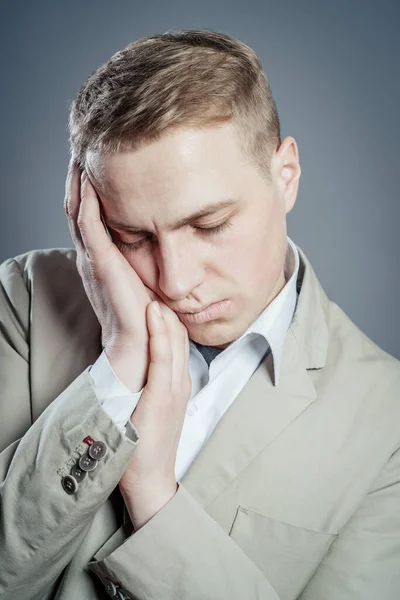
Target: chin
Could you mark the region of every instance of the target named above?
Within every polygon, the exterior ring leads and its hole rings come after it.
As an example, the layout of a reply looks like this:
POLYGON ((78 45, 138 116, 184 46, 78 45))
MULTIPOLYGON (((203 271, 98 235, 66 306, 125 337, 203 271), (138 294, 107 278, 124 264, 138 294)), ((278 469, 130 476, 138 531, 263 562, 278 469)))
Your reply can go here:
POLYGON ((235 336, 232 330, 233 328, 226 325, 226 323, 217 323, 214 321, 208 324, 208 327, 205 326, 206 324, 196 326, 192 326, 187 328, 190 339, 194 342, 204 345, 219 347, 220 346, 226 347, 241 335, 239 334, 235 336))

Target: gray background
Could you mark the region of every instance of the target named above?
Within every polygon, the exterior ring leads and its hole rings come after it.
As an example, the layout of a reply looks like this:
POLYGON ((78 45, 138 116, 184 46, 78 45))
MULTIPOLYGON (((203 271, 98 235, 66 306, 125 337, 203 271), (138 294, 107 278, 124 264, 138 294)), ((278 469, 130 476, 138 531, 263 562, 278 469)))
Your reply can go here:
POLYGON ((302 175, 298 200, 288 219, 288 235, 305 251, 329 297, 336 302, 365 333, 388 352, 400 358, 398 306, 400 299, 398 272, 399 246, 398 152, 399 126, 399 2, 358 0, 312 1, 197 1, 151 2, 90 0, 68 2, 3 0, 0 7, 1 81, 0 261, 35 248, 73 247, 63 209, 64 188, 68 159, 67 125, 68 105, 88 75, 120 48, 143 35, 179 28, 204 28, 220 30, 241 39, 258 53, 271 83, 281 119, 283 136, 293 135, 299 144, 302 175))

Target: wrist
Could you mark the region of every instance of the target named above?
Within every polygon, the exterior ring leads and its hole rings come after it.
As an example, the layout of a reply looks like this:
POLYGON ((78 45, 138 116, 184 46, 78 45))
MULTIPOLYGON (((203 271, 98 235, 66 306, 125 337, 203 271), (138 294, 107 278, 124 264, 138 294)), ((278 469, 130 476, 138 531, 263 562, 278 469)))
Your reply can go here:
POLYGON ((112 369, 119 380, 130 392, 135 393, 139 392, 143 387, 146 381, 148 368, 147 353, 142 349, 140 353, 136 352, 132 349, 108 348, 104 348, 105 353, 112 369))
POLYGON ((171 500, 178 490, 178 485, 175 480, 175 483, 165 488, 158 489, 154 487, 147 489, 137 489, 131 490, 120 486, 120 490, 135 531, 141 528, 150 520, 171 500))

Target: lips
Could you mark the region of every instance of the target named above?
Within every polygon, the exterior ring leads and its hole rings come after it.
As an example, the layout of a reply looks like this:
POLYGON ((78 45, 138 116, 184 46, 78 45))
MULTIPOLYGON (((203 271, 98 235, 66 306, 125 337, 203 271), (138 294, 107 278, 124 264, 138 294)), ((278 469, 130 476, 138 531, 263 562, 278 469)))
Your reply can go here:
POLYGON ((181 314, 197 314, 204 310, 213 304, 214 304, 221 301, 216 301, 211 303, 210 303, 197 310, 189 310, 191 309, 185 310, 177 310, 175 311, 181 314))
POLYGON ((183 322, 186 323, 200 324, 220 318, 222 318, 229 314, 231 302, 228 298, 224 300, 215 302, 207 306, 203 309, 195 313, 180 313, 180 317, 183 322))

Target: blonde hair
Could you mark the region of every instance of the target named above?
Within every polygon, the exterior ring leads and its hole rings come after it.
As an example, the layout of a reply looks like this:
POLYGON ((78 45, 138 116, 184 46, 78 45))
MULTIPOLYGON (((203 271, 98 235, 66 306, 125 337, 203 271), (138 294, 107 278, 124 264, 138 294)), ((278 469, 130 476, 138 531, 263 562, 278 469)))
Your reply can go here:
POLYGON ((209 30, 174 30, 141 38, 121 49, 89 76, 70 105, 69 126, 71 153, 83 169, 85 165, 85 157, 88 150, 98 151, 107 155, 136 149, 159 139, 162 134, 175 127, 203 127, 223 125, 231 122, 235 128, 245 157, 259 168, 263 177, 270 179, 270 158, 281 142, 279 117, 270 86, 259 59, 250 47, 229 35, 209 30))

